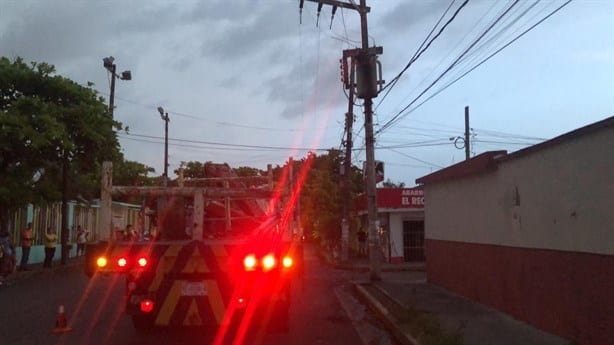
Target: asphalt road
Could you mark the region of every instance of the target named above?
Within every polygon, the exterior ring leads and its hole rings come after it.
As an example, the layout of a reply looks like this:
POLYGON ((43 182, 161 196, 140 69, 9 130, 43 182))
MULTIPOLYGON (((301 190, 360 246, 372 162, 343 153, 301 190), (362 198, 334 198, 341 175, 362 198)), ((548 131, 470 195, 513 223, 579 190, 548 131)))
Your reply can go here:
MULTIPOLYGON (((16 345, 23 344, 211 344, 214 338, 214 332, 196 331, 158 330, 144 334, 137 333, 134 329, 130 318, 123 313, 125 282, 121 276, 99 276, 89 279, 82 273, 80 265, 57 270, 31 273, 28 277, 16 280, 11 286, 0 287, 0 307, 3 314, 0 318, 0 343, 16 345), (61 335, 52 334, 59 305, 64 305, 72 331, 61 335)), ((245 344, 336 344, 363 344, 384 345, 393 344, 388 333, 382 330, 378 323, 352 295, 350 280, 360 278, 359 274, 331 268, 320 261, 311 249, 307 247, 305 272, 304 277, 293 285, 293 300, 290 313, 290 330, 287 334, 269 333, 253 336, 246 340, 245 344)))

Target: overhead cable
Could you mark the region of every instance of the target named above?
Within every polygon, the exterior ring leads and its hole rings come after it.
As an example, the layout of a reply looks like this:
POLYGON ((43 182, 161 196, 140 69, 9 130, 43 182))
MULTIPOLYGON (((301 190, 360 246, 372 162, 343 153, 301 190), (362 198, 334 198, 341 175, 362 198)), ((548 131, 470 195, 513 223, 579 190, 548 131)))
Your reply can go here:
MULTIPOLYGON (((393 122, 400 118, 407 116, 428 101, 461 79, 474 70, 493 57, 516 41, 542 23, 556 13, 573 1, 574 0, 569 0, 564 3, 527 29, 491 54, 467 71, 455 79, 445 85, 413 108, 406 112, 407 108, 413 104, 424 92, 417 97, 406 107, 385 124, 386 128, 390 127, 393 122), (401 113, 404 116, 400 117, 401 113)), ((385 129, 383 125, 378 132, 379 133, 385 129)))
POLYGON ((421 97, 446 75, 449 71, 453 69, 457 64, 479 41, 502 19, 520 0, 516 0, 480 35, 453 61, 451 65, 442 72, 436 79, 405 107, 395 115, 378 130, 376 134, 380 133, 387 128, 400 119, 407 115, 403 113, 416 102, 421 97))

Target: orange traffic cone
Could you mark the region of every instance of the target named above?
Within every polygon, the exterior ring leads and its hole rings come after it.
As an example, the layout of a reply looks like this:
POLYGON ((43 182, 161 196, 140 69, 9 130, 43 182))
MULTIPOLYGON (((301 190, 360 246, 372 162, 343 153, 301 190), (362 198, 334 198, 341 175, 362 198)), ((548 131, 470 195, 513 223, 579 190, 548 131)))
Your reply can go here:
POLYGON ((64 333, 72 331, 72 328, 67 326, 67 321, 65 313, 64 305, 60 305, 58 309, 58 312, 56 318, 56 323, 55 328, 50 331, 53 333, 64 333))

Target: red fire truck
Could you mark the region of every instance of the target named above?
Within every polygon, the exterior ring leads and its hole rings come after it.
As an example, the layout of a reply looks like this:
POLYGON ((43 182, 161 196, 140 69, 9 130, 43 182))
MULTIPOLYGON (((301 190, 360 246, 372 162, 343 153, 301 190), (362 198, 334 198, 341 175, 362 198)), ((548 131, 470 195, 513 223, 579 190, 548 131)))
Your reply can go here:
POLYGON ((126 279, 126 310, 138 330, 145 330, 155 326, 211 327, 216 329, 220 342, 230 331, 240 335, 255 327, 287 331, 292 283, 302 269, 302 246, 293 230, 294 225, 292 201, 298 192, 285 183, 274 184, 270 167, 267 183, 246 187, 246 183, 225 164, 210 164, 206 166, 208 178, 195 180, 179 179, 178 184, 167 187, 129 187, 113 186, 110 179, 112 166, 105 162, 101 201, 101 224, 108 224, 108 233, 105 240, 86 246, 85 274, 123 274, 126 279), (153 223, 158 225, 159 234, 148 239, 142 232, 125 238, 111 229, 111 197, 123 196, 147 198, 143 205, 153 201, 157 206, 153 223))

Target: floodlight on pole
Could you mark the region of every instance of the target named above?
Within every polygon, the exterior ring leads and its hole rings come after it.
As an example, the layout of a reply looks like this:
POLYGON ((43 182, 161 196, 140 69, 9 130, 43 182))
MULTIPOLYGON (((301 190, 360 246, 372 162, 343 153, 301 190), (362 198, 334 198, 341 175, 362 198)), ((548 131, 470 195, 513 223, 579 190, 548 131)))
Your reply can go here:
POLYGON ((114 106, 115 80, 115 79, 128 80, 132 80, 131 71, 128 70, 121 72, 121 76, 116 73, 116 64, 114 63, 115 59, 113 56, 103 58, 103 67, 108 70, 111 75, 110 95, 109 100, 109 112, 113 118, 114 106))

